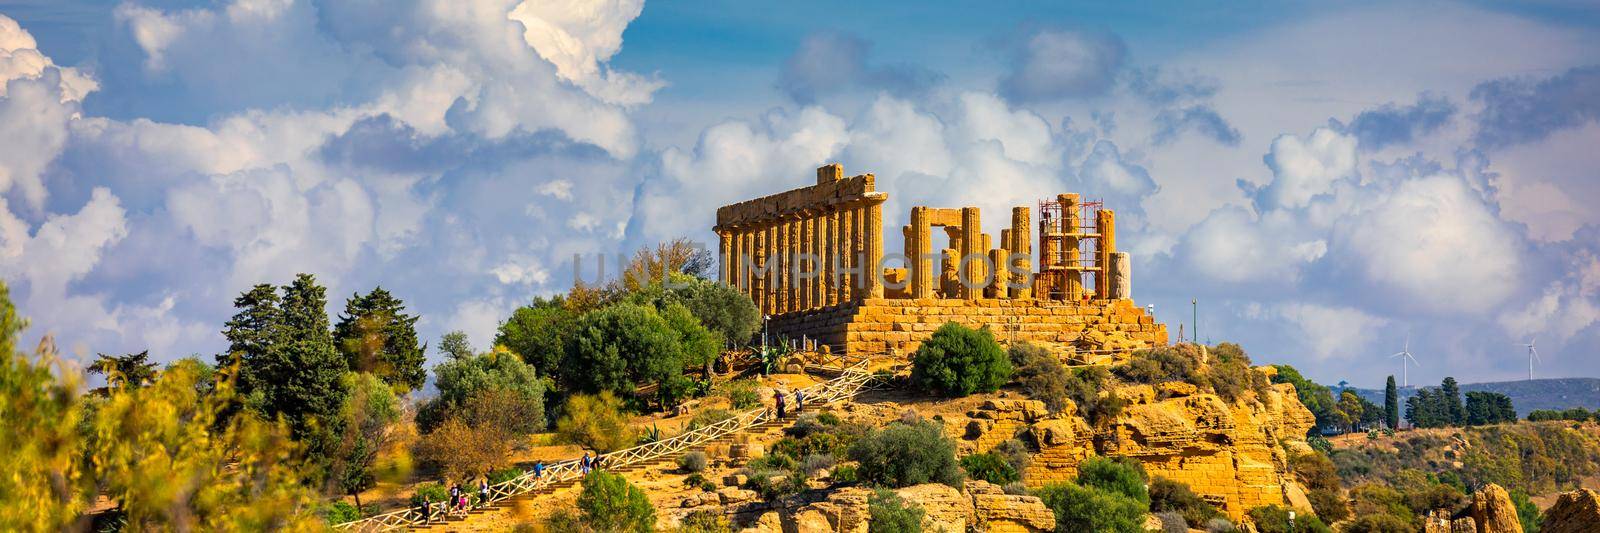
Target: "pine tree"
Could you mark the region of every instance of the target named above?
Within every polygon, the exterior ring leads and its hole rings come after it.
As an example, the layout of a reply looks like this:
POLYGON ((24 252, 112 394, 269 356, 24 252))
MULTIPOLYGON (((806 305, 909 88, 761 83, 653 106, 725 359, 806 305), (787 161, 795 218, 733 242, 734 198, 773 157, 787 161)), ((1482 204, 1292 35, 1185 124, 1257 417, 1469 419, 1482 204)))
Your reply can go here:
POLYGON ((388 384, 401 386, 413 390, 420 388, 426 379, 425 362, 425 346, 419 342, 414 326, 419 317, 405 314, 404 302, 378 286, 366 296, 354 294, 347 301, 346 308, 334 330, 335 344, 345 357, 348 365, 352 370, 370 372, 380 377, 388 384))
POLYGON ((333 430, 327 425, 333 423, 347 392, 340 382, 349 366, 343 356, 335 350, 326 309, 325 288, 318 286, 313 275, 301 274, 289 285, 283 288, 281 340, 269 353, 270 392, 266 396, 268 414, 284 414, 290 421, 299 436, 309 429, 312 418, 321 420, 324 430, 333 430))
POLYGON ((241 395, 248 396, 264 394, 269 350, 279 344, 282 318, 281 301, 276 288, 270 284, 258 284, 235 299, 234 306, 240 311, 226 322, 223 334, 230 344, 227 352, 216 356, 218 368, 228 368, 238 362, 236 385, 241 395))
POLYGON ((1442 382, 1439 392, 1443 395, 1442 403, 1447 421, 1446 425, 1466 425, 1466 414, 1458 384, 1453 377, 1446 377, 1442 382))
POLYGON ((1388 375, 1385 391, 1385 421, 1390 429, 1398 429, 1399 425, 1399 406, 1397 389, 1394 377, 1388 375))

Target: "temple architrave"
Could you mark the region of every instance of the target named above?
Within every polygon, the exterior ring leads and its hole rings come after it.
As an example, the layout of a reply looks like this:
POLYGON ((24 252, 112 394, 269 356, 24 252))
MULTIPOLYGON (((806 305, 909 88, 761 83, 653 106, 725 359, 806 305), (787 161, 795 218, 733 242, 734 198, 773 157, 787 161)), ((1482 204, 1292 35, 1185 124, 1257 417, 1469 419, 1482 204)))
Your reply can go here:
POLYGON ((872 173, 846 177, 840 164, 819 167, 815 184, 718 208, 720 281, 740 289, 769 317, 768 332, 791 339, 813 340, 837 352, 874 356, 908 355, 939 326, 952 321, 971 327, 988 327, 1002 344, 1024 341, 1045 345, 1068 359, 1086 363, 1103 362, 1136 349, 1167 344, 1167 329, 1132 302, 1129 255, 1116 250, 1114 213, 1098 202, 1084 200, 1077 194, 1061 194, 1038 203, 1037 222, 1029 206, 1012 207, 1009 227, 1000 231, 998 243, 983 231, 978 207, 943 208, 915 206, 902 230, 904 253, 884 256, 882 206, 888 194, 876 191, 872 173), (943 230, 943 244, 934 239, 934 228, 943 230))

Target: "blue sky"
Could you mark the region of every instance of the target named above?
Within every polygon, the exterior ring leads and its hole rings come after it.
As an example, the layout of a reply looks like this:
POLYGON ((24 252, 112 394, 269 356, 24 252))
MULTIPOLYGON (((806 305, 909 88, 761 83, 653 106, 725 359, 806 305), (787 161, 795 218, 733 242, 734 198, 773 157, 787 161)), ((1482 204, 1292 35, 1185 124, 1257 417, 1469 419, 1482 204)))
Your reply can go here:
POLYGON ((851 173, 872 172, 890 196, 885 224, 902 224, 909 205, 978 206, 993 214, 1068 190, 1103 199, 1119 213, 1121 246, 1134 254, 1134 296, 1175 329, 1199 299, 1202 338, 1240 341, 1260 362, 1292 362, 1320 380, 1374 385, 1399 368, 1388 358, 1408 337, 1424 367, 1412 370, 1413 383, 1513 379, 1527 373, 1520 342, 1537 337, 1545 376, 1600 376, 1600 93, 1600 8, 1582 2, 1458 3, 1155 3, 529 2, 243 0, 201 2, 0 1, 0 270, 39 334, 50 332, 74 357, 150 348, 157 359, 216 353, 233 296, 256 282, 286 283, 296 272, 313 272, 329 286, 335 310, 347 295, 381 284, 412 304, 427 339, 461 328, 482 348, 511 308, 569 285, 573 254, 611 253, 678 236, 707 240, 715 206, 802 185, 816 165, 838 161, 851 173))

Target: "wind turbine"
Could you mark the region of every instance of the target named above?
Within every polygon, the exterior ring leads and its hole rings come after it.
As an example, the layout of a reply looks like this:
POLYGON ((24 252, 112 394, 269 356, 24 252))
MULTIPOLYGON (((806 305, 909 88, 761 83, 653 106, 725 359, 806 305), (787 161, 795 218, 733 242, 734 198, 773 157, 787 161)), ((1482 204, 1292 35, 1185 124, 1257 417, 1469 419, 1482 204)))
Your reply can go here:
POLYGON ((1528 350, 1529 364, 1528 380, 1533 380, 1533 374, 1534 364, 1536 360, 1543 361, 1539 357, 1535 347, 1536 338, 1530 338, 1529 343, 1523 344, 1528 350))
POLYGON ((1402 364, 1403 388, 1409 388, 1408 371, 1407 361, 1420 368, 1420 363, 1418 363, 1409 351, 1409 335, 1408 333, 1403 350, 1390 356, 1391 358, 1400 357, 1402 364))

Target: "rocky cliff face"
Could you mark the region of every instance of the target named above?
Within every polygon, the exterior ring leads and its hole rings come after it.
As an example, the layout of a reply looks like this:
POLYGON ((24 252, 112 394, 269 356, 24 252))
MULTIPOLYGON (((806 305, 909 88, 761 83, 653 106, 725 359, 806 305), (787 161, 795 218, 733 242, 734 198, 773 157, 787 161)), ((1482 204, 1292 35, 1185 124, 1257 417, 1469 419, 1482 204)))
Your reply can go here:
MULTIPOLYGON (((899 497, 925 510, 922 527, 923 531, 984 531, 994 533, 1040 533, 1054 530, 1056 522, 1053 513, 1037 497, 1005 494, 1000 488, 983 481, 966 481, 961 489, 939 484, 917 485, 894 490, 899 497)), ((825 499, 795 508, 779 507, 768 510, 757 519, 752 526, 742 529, 740 533, 778 533, 782 532, 815 533, 832 532, 867 533, 869 524, 869 500, 873 491, 860 487, 849 487, 830 492, 825 499)))
POLYGON ((1129 457, 1139 460, 1149 474, 1183 482, 1237 521, 1252 507, 1284 504, 1309 510, 1304 492, 1288 470, 1288 454, 1311 451, 1303 437, 1314 424, 1314 416, 1299 401, 1291 385, 1278 385, 1260 396, 1250 392, 1232 403, 1187 383, 1171 382, 1155 386, 1126 386, 1112 392, 1128 401, 1127 407, 1115 418, 1092 428, 1072 407, 1050 416, 1039 402, 1028 400, 994 400, 969 413, 963 437, 971 452, 982 452, 1018 434, 1038 449, 1024 475, 1027 484, 1034 488, 1075 479, 1079 462, 1094 456, 1129 457))

